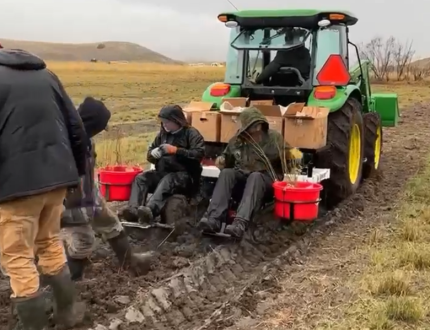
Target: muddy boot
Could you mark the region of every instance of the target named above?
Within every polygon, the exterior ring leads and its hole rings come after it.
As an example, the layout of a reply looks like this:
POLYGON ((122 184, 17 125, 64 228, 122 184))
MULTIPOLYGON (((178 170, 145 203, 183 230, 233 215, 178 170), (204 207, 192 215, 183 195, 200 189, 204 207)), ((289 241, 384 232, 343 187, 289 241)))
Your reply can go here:
POLYGON ((140 206, 138 209, 138 219, 139 223, 145 224, 150 223, 154 221, 154 217, 152 212, 150 208, 146 206, 140 206))
POLYGON ((132 253, 132 249, 129 243, 128 237, 123 230, 118 236, 113 238, 108 241, 119 261, 121 268, 126 269, 134 276, 138 276, 147 274, 150 270, 151 263, 153 259, 154 255, 151 253, 132 253))
POLYGON ((138 222, 139 217, 138 212, 138 208, 133 206, 129 206, 119 212, 119 215, 118 215, 120 219, 123 219, 128 222, 138 222))
POLYGON ((79 281, 83 279, 84 270, 87 264, 88 260, 89 259, 78 259, 72 258, 67 255, 67 262, 71 275, 71 279, 74 281, 79 281))
POLYGON ((236 218, 231 225, 226 226, 225 230, 225 234, 231 235, 233 237, 238 238, 242 238, 246 230, 247 226, 247 221, 240 219, 236 218))
POLYGON ((76 296, 75 287, 68 267, 66 266, 56 275, 45 276, 51 287, 53 292, 54 302, 54 320, 57 326, 57 329, 70 329, 81 324, 83 322, 85 315, 86 307, 84 302, 76 302, 76 296))
POLYGON ((205 215, 200 221, 197 226, 199 230, 201 230, 204 232, 216 233, 220 231, 221 229, 221 225, 220 221, 212 218, 207 218, 205 215))
POLYGON ((43 330, 48 329, 48 315, 45 310, 45 299, 41 293, 37 293, 31 297, 21 298, 13 298, 12 301, 15 306, 19 321, 13 330, 43 330))

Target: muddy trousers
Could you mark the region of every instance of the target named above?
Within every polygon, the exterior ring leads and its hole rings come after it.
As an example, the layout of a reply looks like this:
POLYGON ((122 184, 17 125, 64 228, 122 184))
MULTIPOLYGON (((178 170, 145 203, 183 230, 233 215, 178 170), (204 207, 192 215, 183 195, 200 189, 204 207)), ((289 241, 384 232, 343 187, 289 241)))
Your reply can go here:
POLYGON ((240 203, 237 210, 236 218, 246 221, 251 221, 254 214, 261 208, 264 201, 268 196, 273 195, 272 181, 269 175, 258 172, 254 172, 249 174, 233 169, 228 168, 222 170, 215 186, 211 201, 208 208, 207 213, 208 219, 212 219, 220 221, 224 219, 228 210, 232 196, 240 199, 240 203))
MULTIPOLYGON (((123 230, 120 220, 114 212, 110 210, 104 198, 99 198, 99 206, 92 217, 88 217, 87 223, 73 226, 66 226, 61 229, 61 236, 68 256, 75 259, 85 259, 89 257, 93 251, 95 240, 95 234, 101 235, 103 239, 107 241, 119 236, 123 230)), ((85 208, 74 210, 71 213, 72 217, 76 212, 82 212, 81 216, 85 216, 85 208)))
POLYGON ((63 208, 63 202, 66 195, 66 189, 58 189, 46 193, 18 199, 0 204, 0 262, 3 270, 9 278, 12 291, 12 298, 21 298, 33 296, 39 289, 39 273, 35 263, 35 255, 38 255, 38 266, 43 274, 52 276, 61 272, 65 265, 66 258, 60 236, 60 219, 63 208))
POLYGON ((165 174, 155 171, 147 171, 138 175, 133 182, 131 194, 129 202, 129 207, 138 207, 145 204, 147 193, 153 193, 146 205, 151 211, 154 217, 159 215, 167 200, 171 196, 175 194, 187 194, 187 190, 191 187, 191 178, 187 172, 177 172, 165 174))
POLYGON ((98 182, 96 181, 93 188, 95 205, 92 207, 87 207, 64 209, 61 220, 61 237, 64 243, 67 255, 76 259, 87 259, 92 253, 95 241, 95 233, 103 237, 104 240, 109 240, 119 236, 123 229, 119 219, 115 213, 108 206, 103 196, 101 195, 98 182))

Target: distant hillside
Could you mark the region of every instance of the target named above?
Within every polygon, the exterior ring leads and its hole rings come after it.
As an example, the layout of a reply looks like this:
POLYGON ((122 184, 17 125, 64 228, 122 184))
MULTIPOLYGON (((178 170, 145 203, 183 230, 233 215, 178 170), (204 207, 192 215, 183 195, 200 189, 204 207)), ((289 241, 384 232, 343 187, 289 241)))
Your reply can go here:
POLYGON ((430 65, 430 58, 423 58, 425 59, 421 59, 413 62, 411 64, 418 67, 429 67, 430 65))
POLYGON ((0 39, 1 44, 6 48, 18 48, 26 50, 35 54, 45 60, 58 61, 89 61, 94 58, 100 61, 135 61, 159 63, 178 63, 178 62, 163 55, 134 43, 126 42, 112 42, 114 41, 95 43, 76 44, 58 43, 36 42, 0 39))

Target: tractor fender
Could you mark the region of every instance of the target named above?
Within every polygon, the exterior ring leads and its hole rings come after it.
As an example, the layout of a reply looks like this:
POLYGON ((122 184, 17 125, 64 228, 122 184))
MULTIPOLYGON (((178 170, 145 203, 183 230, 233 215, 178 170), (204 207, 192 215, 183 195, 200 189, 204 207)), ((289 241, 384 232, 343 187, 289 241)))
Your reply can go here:
POLYGON ((325 107, 331 110, 329 112, 334 112, 338 110, 343 107, 347 100, 351 97, 356 98, 362 104, 361 93, 359 87, 355 85, 348 85, 346 86, 337 87, 337 92, 335 96, 331 99, 325 100, 316 99, 313 92, 309 97, 307 104, 309 106, 325 107))
POLYGON ((208 86, 203 93, 201 99, 202 102, 209 102, 215 104, 215 108, 219 109, 221 105, 223 97, 224 98, 240 97, 241 95, 241 89, 240 85, 235 85, 231 84, 230 86, 231 86, 230 90, 226 95, 220 96, 213 96, 210 94, 212 87, 218 84, 224 84, 221 82, 217 82, 208 86))

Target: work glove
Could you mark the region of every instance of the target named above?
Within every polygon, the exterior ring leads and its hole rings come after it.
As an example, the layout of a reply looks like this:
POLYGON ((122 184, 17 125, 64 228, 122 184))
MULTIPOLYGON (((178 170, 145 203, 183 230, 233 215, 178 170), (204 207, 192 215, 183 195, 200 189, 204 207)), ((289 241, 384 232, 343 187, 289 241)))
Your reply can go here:
POLYGON ((161 147, 156 147, 158 148, 154 148, 151 152, 151 156, 155 158, 156 159, 160 159, 162 157, 163 153, 161 149, 159 148, 161 147))
POLYGON ((177 150, 177 147, 174 146, 169 144, 162 144, 160 147, 160 149, 163 153, 171 155, 176 154, 177 150))

